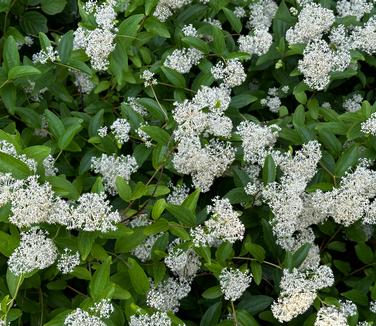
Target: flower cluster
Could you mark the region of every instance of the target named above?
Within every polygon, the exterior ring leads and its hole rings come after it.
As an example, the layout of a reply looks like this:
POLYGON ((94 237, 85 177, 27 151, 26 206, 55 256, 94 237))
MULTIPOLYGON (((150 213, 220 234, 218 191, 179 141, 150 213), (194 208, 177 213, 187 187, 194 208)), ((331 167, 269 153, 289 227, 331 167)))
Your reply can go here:
POLYGON ((237 269, 226 268, 221 271, 219 276, 220 286, 221 286, 221 290, 224 294, 226 300, 235 301, 240 298, 243 293, 249 286, 252 280, 252 276, 237 269))
POLYGON ((305 312, 313 303, 317 294, 317 290, 333 285, 334 281, 333 271, 328 266, 319 266, 316 270, 303 272, 296 269, 293 269, 290 273, 288 270, 284 270, 280 285, 281 292, 278 300, 272 304, 271 309, 274 316, 278 321, 283 322, 289 321, 299 315, 305 312))
POLYGON ((203 226, 198 226, 190 231, 194 245, 198 247, 207 245, 210 246, 218 246, 223 242, 227 241, 233 243, 244 238, 245 227, 238 217, 240 215, 238 212, 234 211, 228 199, 215 198, 213 201, 213 206, 207 206, 208 213, 212 213, 211 217, 206 221, 203 226))

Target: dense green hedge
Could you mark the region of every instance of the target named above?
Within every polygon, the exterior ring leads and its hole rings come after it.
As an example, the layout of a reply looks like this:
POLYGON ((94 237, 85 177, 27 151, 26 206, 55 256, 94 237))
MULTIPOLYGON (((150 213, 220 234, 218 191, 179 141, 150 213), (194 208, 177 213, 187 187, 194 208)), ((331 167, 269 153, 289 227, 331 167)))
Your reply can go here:
POLYGON ((376 10, 372 1, 246 0, 115 0, 82 2, 71 0, 1 0, 0 5, 0 217, 0 325, 128 325, 135 326, 192 325, 209 326, 222 325, 372 325, 376 320, 376 268, 374 228, 376 221, 376 172, 373 167, 376 156, 376 113, 375 96, 376 10))

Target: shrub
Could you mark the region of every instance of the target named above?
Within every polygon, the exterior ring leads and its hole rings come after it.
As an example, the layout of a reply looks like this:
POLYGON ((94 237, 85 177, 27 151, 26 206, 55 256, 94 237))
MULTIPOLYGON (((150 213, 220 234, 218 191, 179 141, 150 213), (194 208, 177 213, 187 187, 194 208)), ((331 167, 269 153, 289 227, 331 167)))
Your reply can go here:
POLYGON ((372 1, 244 0, 119 0, 93 1, 39 0, 25 1, 5 0, 0 3, 1 48, 0 99, 0 290, 1 294, 0 325, 129 325, 134 326, 193 325, 208 326, 245 325, 372 325, 376 320, 376 277, 373 226, 376 222, 376 172, 373 167, 376 156, 376 113, 375 96, 376 10, 372 1))

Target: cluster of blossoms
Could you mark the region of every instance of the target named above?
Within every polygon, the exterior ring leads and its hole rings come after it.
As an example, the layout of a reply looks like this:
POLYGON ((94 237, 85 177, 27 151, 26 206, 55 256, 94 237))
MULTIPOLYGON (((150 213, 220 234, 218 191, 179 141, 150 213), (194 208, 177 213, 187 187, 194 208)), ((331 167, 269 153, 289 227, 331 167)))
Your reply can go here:
POLYGON ((178 280, 171 277, 161 282, 156 286, 151 281, 151 287, 146 296, 146 302, 148 306, 156 309, 163 312, 174 311, 172 312, 177 312, 180 304, 179 301, 188 295, 191 289, 190 282, 184 280, 182 281, 178 280))
POLYGON ((234 211, 228 199, 215 198, 213 201, 213 206, 208 206, 207 211, 212 214, 210 218, 206 220, 203 226, 199 225, 191 230, 191 235, 193 243, 195 246, 199 247, 207 245, 217 247, 223 242, 227 241, 233 243, 244 238, 245 227, 238 217, 240 215, 238 212, 234 211))
POLYGON ((157 312, 150 315, 145 315, 147 314, 137 316, 133 315, 131 317, 129 323, 130 326, 171 326, 172 324, 171 320, 165 312, 157 312))
POLYGON ((19 154, 16 149, 16 148, 13 144, 9 142, 4 140, 0 140, 0 153, 4 153, 13 157, 19 160, 28 166, 28 167, 31 171, 35 173, 37 169, 37 163, 35 160, 28 157, 24 154, 19 154))
POLYGON ((189 281, 193 279, 200 268, 201 263, 199 258, 193 249, 189 248, 185 249, 181 243, 180 239, 176 239, 169 245, 168 254, 165 258, 164 261, 166 265, 171 271, 175 275, 181 280, 187 280, 189 281))
POLYGON ((363 97, 359 94, 353 94, 352 96, 347 99, 343 102, 343 107, 346 111, 351 112, 355 112, 361 109, 361 104, 363 100, 363 97))
POLYGON ((305 312, 313 303, 317 295, 317 291, 327 287, 332 286, 334 282, 334 278, 332 270, 328 267, 323 265, 314 270, 301 271, 297 269, 293 269, 291 272, 285 269, 280 283, 280 287, 281 291, 278 300, 272 304, 271 309, 274 316, 279 322, 286 322, 305 312))
POLYGON ((171 185, 169 185, 172 189, 171 193, 168 195, 167 199, 166 199, 168 203, 175 205, 181 205, 187 197, 189 193, 190 189, 187 185, 184 184, 175 186, 171 185))
MULTIPOLYGON (((252 2, 249 7, 250 16, 247 25, 251 31, 249 35, 241 35, 238 40, 240 51, 245 52, 251 55, 253 54, 260 55, 267 53, 272 44, 273 39, 272 34, 268 32, 278 8, 277 4, 272 0, 259 0, 261 1, 252 2)), ((245 11, 238 8, 237 12, 238 16, 245 16, 245 11)))
MULTIPOLYGON (((163 22, 167 20, 168 18, 174 14, 174 12, 187 5, 191 3, 193 1, 191 0, 162 0, 158 2, 157 6, 154 11, 153 15, 161 21, 163 22)), ((210 0, 200 0, 200 2, 204 3, 204 4, 208 2, 210 0)))
POLYGON ((76 202, 67 202, 55 195, 50 185, 46 183, 39 185, 37 176, 31 176, 22 181, 14 180, 8 174, 2 177, 4 181, 4 186, 1 197, 3 205, 10 200, 11 206, 11 215, 8 220, 19 227, 28 227, 37 224, 44 223, 65 225, 68 229, 79 229, 87 231, 97 231, 105 232, 116 229, 115 224, 121 220, 119 213, 112 210, 109 202, 104 193, 99 194, 95 193, 86 193, 81 195, 76 202))
POLYGON ((203 57, 203 53, 195 48, 184 48, 180 50, 176 49, 165 59, 164 66, 177 71, 183 74, 187 73, 191 70, 192 66, 197 65, 203 57))
MULTIPOLYGON (((350 301, 341 302, 338 306, 332 305, 321 307, 317 314, 316 320, 315 321, 314 326, 326 326, 349 325, 347 318, 356 314, 357 312, 356 305, 350 301)), ((362 325, 360 322, 358 325, 362 325)))
POLYGON ((224 295, 225 299, 228 300, 235 301, 240 298, 243 293, 249 286, 252 280, 252 276, 237 269, 225 268, 220 272, 219 278, 221 290, 224 295))
POLYGON ((43 49, 37 53, 33 54, 32 59, 34 64, 40 63, 41 64, 46 64, 48 61, 53 62, 57 61, 58 59, 58 53, 52 46, 48 46, 46 49, 43 49))
POLYGON ((15 250, 9 258, 8 265, 11 272, 16 275, 28 273, 36 269, 44 269, 52 265, 58 257, 58 251, 53 241, 47 237, 48 233, 36 227, 33 227, 28 231, 20 233, 20 244, 15 250))
POLYGON ((109 299, 104 299, 100 301, 93 304, 94 305, 88 308, 91 313, 87 311, 80 308, 75 309, 69 314, 67 316, 64 321, 64 326, 90 325, 97 326, 104 326, 108 325, 101 319, 108 319, 113 312, 114 308, 109 299))
MULTIPOLYGON (((162 234, 163 233, 156 233, 158 234, 151 235, 146 238, 145 241, 137 246, 131 251, 132 255, 133 255, 139 259, 140 261, 145 262, 151 259, 151 255, 153 247, 155 243, 162 234)), ((132 228, 143 227, 152 224, 152 223, 148 218, 148 216, 144 214, 140 214, 134 218, 129 222, 129 226, 132 228)))
MULTIPOLYGON (((302 8, 298 15, 297 23, 286 32, 286 40, 290 45, 301 44, 306 44, 303 54, 303 59, 299 61, 298 68, 304 76, 304 80, 307 85, 313 89, 318 90, 322 90, 329 84, 332 73, 346 70, 351 65, 351 50, 359 50, 367 52, 369 54, 373 54, 376 49, 374 44, 376 25, 374 17, 372 17, 362 25, 346 27, 342 25, 336 26, 334 24, 336 16, 333 11, 318 4, 311 2, 302 3, 302 8)), ((365 14, 370 13, 373 8, 373 4, 365 0, 343 0, 337 2, 336 9, 340 17, 355 16, 359 22, 365 14)))
POLYGON ((373 113, 370 118, 366 120, 367 121, 361 123, 361 131, 366 134, 370 134, 371 135, 376 136, 376 114, 374 113, 373 113))
MULTIPOLYGON (((281 105, 281 100, 279 96, 279 90, 276 88, 269 88, 267 97, 260 100, 260 104, 267 107, 272 112, 276 113, 278 112, 281 105)), ((289 87, 287 86, 283 86, 280 91, 284 94, 288 93, 289 89, 289 87)))
POLYGON ((90 61, 93 68, 98 71, 107 69, 109 64, 108 57, 115 47, 114 41, 116 34, 115 34, 117 30, 115 26, 116 22, 116 13, 114 8, 117 2, 113 0, 108 0, 99 6, 95 1, 88 1, 85 5, 84 9, 90 14, 94 15, 97 26, 94 30, 90 30, 85 27, 79 27, 74 33, 74 44, 73 42, 74 49, 83 49, 90 58, 90 61))
POLYGON ((116 178, 119 176, 123 178, 127 181, 130 179, 131 174, 137 170, 138 166, 136 161, 134 157, 129 155, 125 156, 124 155, 116 156, 114 154, 110 156, 106 154, 102 154, 102 156, 98 158, 92 158, 92 162, 91 167, 94 172, 100 174, 103 178, 104 186, 107 192, 108 192, 112 195, 117 195, 116 182, 116 178))
POLYGON ((80 265, 80 256, 78 252, 74 253, 69 249, 65 248, 63 253, 60 256, 57 262, 57 267, 59 271, 63 274, 67 274, 73 272, 76 266, 80 265))

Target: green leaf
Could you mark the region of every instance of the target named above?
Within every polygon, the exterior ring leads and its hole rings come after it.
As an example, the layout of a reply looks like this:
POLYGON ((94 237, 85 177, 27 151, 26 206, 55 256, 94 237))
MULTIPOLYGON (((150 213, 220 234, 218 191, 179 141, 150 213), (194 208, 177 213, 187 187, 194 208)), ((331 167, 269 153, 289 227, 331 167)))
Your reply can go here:
POLYGON ((268 155, 265 159, 265 160, 262 173, 262 177, 264 185, 266 185, 274 181, 275 181, 276 175, 276 166, 273 159, 271 155, 268 155))
MULTIPOLYGON (((18 246, 19 242, 18 238, 14 235, 10 235, 2 231, 0 231, 0 253, 5 256, 8 257, 11 255, 16 248, 18 246)), ((1 209, 2 209, 6 206, 2 206, 1 209)), ((9 207, 10 209, 10 204, 9 207)))
POLYGON ((150 16, 145 20, 144 25, 145 29, 149 32, 153 32, 152 33, 164 38, 170 38, 170 33, 167 27, 168 25, 163 23, 156 18, 157 17, 150 16))
POLYGON ((250 94, 243 93, 232 97, 231 100, 230 106, 235 108, 238 109, 245 107, 250 104, 256 101, 257 101, 257 97, 250 94))
POLYGON ((98 235, 94 232, 90 232, 80 231, 79 235, 78 236, 78 248, 80 255, 81 261, 85 261, 90 253, 95 241, 98 235))
POLYGON ((221 312, 222 304, 220 301, 215 303, 206 310, 202 317, 200 322, 200 326, 216 326, 218 322, 221 315, 221 312))
POLYGON ((8 73, 8 79, 12 80, 14 79, 23 78, 31 76, 33 76, 41 74, 40 70, 32 66, 16 66, 12 68, 11 68, 8 73))
POLYGON ((129 269, 128 270, 131 283, 133 287, 136 292, 137 293, 141 295, 145 295, 148 290, 149 290, 150 286, 148 278, 141 266, 137 263, 137 261, 132 258, 128 258, 129 269))
POLYGON ((185 88, 186 86, 186 81, 183 75, 176 71, 167 67, 163 66, 162 65, 161 69, 164 74, 169 81, 175 86, 179 87, 180 88, 185 88))
POLYGON ((238 305, 238 308, 247 310, 250 314, 255 315, 269 307, 272 302, 273 302, 273 298, 265 295, 250 295, 252 294, 246 292, 241 300, 238 305))
MULTIPOLYGON (((72 53, 73 45, 73 33, 74 32, 70 31, 66 33, 61 37, 58 47, 58 50, 59 56, 63 64, 64 63, 68 63, 70 59, 72 53)), ((45 1, 53 2, 55 1, 52 1, 47 0, 45 1)))
POLYGON ((343 153, 340 157, 336 163, 335 171, 335 175, 340 177, 343 176, 348 169, 357 163, 360 155, 359 150, 359 145, 355 144, 354 145, 350 147, 345 151, 343 153))
POLYGON ((31 175, 31 172, 28 166, 23 162, 19 160, 12 156, 2 152, 0 152, 0 172, 6 173, 10 173, 16 178, 20 179, 24 179, 31 175))
POLYGON ((42 11, 49 15, 54 15, 63 11, 65 6, 67 2, 66 0, 52 0, 54 1, 48 0, 41 0, 41 7, 42 11))
POLYGON ((261 282, 262 278, 262 267, 260 263, 256 261, 251 261, 251 270, 253 277, 253 279, 258 286, 261 282))
POLYGON ((297 268, 298 267, 301 265, 306 258, 308 254, 311 247, 311 243, 307 243, 303 245, 293 254, 292 259, 292 261, 293 267, 297 268))
POLYGON ((220 286, 218 285, 211 287, 206 290, 202 293, 202 297, 204 297, 206 299, 215 299, 222 296, 222 292, 220 286))
POLYGON ((61 150, 67 149, 67 148, 72 141, 73 139, 76 135, 82 128, 81 124, 75 124, 68 127, 58 141, 58 145, 61 150))
POLYGON ((188 196, 187 197, 183 202, 181 206, 182 206, 189 209, 192 213, 195 213, 200 193, 200 189, 196 188, 195 191, 188 196))
POLYGON ((355 250, 356 254, 360 261, 361 261, 366 264, 370 264, 373 262, 374 258, 374 254, 372 250, 368 245, 363 242, 359 242, 355 247, 355 250))
POLYGON ((168 212, 174 216, 180 222, 185 225, 190 226, 195 226, 196 222, 196 220, 195 216, 192 212, 192 211, 185 207, 181 206, 174 205, 168 204, 166 208, 167 208, 168 212))
POLYGON ((56 138, 58 138, 62 136, 64 134, 65 130, 63 122, 59 119, 57 115, 56 115, 52 112, 48 110, 45 110, 45 114, 48 124, 48 126, 51 131, 56 138))
POLYGON ((107 293, 107 288, 109 287, 110 283, 110 275, 111 257, 108 257, 105 261, 101 263, 97 270, 95 272, 89 284, 89 290, 91 297, 95 300, 97 300, 105 297, 107 293))
POLYGON ((152 184, 147 186, 147 190, 146 194, 153 197, 157 197, 165 195, 169 193, 170 193, 170 189, 166 186, 162 185, 156 185, 152 184))
POLYGON ((5 41, 3 51, 3 59, 4 63, 7 68, 7 69, 11 69, 12 67, 19 66, 20 64, 20 59, 18 51, 17 44, 13 36, 8 36, 5 41))
POLYGON ((222 56, 228 52, 226 47, 224 35, 222 30, 215 26, 210 26, 212 27, 213 39, 213 45, 214 51, 217 55, 222 56))
POLYGON ((124 180, 125 179, 117 175, 116 180, 116 188, 119 194, 119 195, 124 201, 129 202, 131 201, 131 196, 132 192, 131 188, 128 183, 128 182, 124 180))
POLYGON ((293 123, 296 129, 298 127, 303 127, 305 123, 305 111, 304 106, 300 105, 296 108, 296 109, 293 115, 293 123))
POLYGON ((164 198, 160 198, 162 199, 159 199, 154 203, 151 214, 153 219, 155 220, 159 219, 159 218, 165 209, 167 204, 164 198))
MULTIPOLYGON (((45 17, 40 13, 36 11, 25 11, 20 18, 20 23, 21 27, 24 31, 27 34, 36 35, 40 32, 48 33, 47 21, 46 17, 45 17)), ((51 1, 49 2, 53 2, 55 1, 51 1)))
POLYGON ((10 295, 13 297, 11 298, 15 298, 20 287, 24 280, 24 278, 23 274, 22 274, 18 276, 14 275, 8 268, 6 272, 6 280, 10 295))
POLYGON ((180 40, 184 43, 189 46, 197 49, 204 53, 209 53, 210 51, 210 49, 207 43, 200 39, 196 37, 184 37, 180 40))
POLYGON ((169 144, 171 138, 169 134, 163 129, 159 127, 155 126, 142 126, 141 129, 145 132, 155 141, 162 144, 168 145, 168 142, 169 144))
POLYGON ((224 8, 222 9, 224 13, 232 28, 238 33, 240 33, 242 29, 242 24, 239 18, 235 16, 234 12, 231 10, 227 8, 224 8))
POLYGON ((246 242, 245 245, 245 249, 254 257, 260 262, 264 261, 265 257, 265 249, 261 246, 257 244, 248 242, 246 242))

